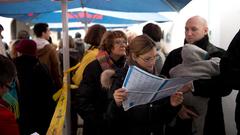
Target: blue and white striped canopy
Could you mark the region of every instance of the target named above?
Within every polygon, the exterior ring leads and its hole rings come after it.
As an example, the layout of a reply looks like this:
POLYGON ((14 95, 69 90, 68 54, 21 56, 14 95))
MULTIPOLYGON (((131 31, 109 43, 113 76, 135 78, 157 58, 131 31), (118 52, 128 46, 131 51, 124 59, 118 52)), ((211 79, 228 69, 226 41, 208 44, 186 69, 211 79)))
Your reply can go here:
MULTIPOLYGON (((117 11, 130 12, 161 12, 178 11, 182 9, 186 4, 187 4, 192 0, 69 0, 68 2, 68 6, 70 9, 73 8, 85 7, 90 8, 105 10, 117 11)), ((60 0, 1 0, 0 3, 0 15, 9 14, 7 15, 14 14, 25 14, 40 13, 53 12, 51 11, 61 10, 61 5, 60 0)))

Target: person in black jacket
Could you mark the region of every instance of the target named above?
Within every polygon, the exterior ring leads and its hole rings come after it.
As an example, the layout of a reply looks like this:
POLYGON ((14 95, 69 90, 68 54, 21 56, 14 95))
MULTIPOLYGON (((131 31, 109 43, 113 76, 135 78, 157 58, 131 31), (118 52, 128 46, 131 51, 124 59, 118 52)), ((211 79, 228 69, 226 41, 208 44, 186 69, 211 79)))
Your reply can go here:
MULTIPOLYGON (((207 80, 205 79, 201 79, 193 81, 191 87, 184 87, 190 90, 193 86, 193 95, 205 97, 209 97, 208 107, 207 114, 205 120, 204 131, 204 135, 213 135, 211 134, 225 135, 225 130, 223 114, 221 97, 230 94, 231 90, 224 84, 222 79, 218 76, 213 76, 212 78, 207 80)), ((193 16, 187 20, 185 27, 185 43, 193 44, 207 51, 210 57, 217 57, 221 58, 225 52, 224 50, 215 46, 209 42, 208 32, 208 28, 207 23, 205 19, 199 16, 193 16)), ((190 135, 194 134, 191 129, 191 118, 198 115, 189 109, 183 106, 181 110, 178 114, 177 123, 174 127, 167 126, 166 131, 166 135, 172 135, 179 134, 190 135)), ((170 69, 181 63, 182 63, 182 59, 181 54, 182 46, 170 52, 166 59, 166 60, 162 69, 161 74, 169 77, 169 73, 170 69)))
POLYGON ((123 81, 126 75, 129 66, 134 65, 152 74, 155 74, 155 62, 157 57, 157 51, 155 43, 146 35, 140 35, 132 40, 127 50, 128 50, 127 65, 122 69, 111 72, 111 70, 107 70, 103 72, 101 76, 101 80, 102 86, 110 89, 109 93, 112 95, 112 99, 109 104, 107 114, 106 116, 109 121, 109 128, 116 132, 110 133, 116 135, 163 135, 163 124, 171 120, 176 116, 178 111, 180 110, 183 99, 182 93, 178 92, 166 98, 157 100, 148 104, 140 105, 133 107, 126 111, 123 110, 122 103, 127 97, 127 90, 122 88, 123 81), (113 83, 107 83, 111 81, 113 83))
MULTIPOLYGON (((236 90, 240 90, 239 75, 240 77, 240 65, 239 61, 240 57, 240 29, 231 42, 226 52, 226 55, 221 59, 220 64, 220 71, 223 79, 226 84, 231 88, 236 90)), ((239 91, 236 100, 235 119, 237 130, 237 135, 240 135, 240 96, 239 91)))
POLYGON ((19 119, 20 131, 22 135, 32 134, 32 133, 36 132, 40 134, 46 134, 53 114, 55 109, 55 103, 52 97, 54 93, 53 81, 51 77, 47 67, 39 61, 36 55, 37 48, 36 43, 32 40, 26 39, 22 39, 16 46, 16 50, 20 55, 14 59, 15 66, 16 65, 19 83, 19 92, 18 90, 19 103, 20 115, 19 119))
POLYGON ((84 120, 83 131, 83 135, 107 135, 108 130, 112 130, 107 128, 107 124, 105 120, 105 114, 108 104, 108 96, 107 91, 102 88, 100 81, 100 76, 103 71, 107 69, 111 69, 115 70, 124 66, 125 60, 127 41, 126 35, 121 31, 107 31, 103 36, 101 40, 99 51, 96 57, 96 59, 87 65, 83 73, 83 78, 80 84, 79 88, 76 92, 76 109, 79 114, 84 120))

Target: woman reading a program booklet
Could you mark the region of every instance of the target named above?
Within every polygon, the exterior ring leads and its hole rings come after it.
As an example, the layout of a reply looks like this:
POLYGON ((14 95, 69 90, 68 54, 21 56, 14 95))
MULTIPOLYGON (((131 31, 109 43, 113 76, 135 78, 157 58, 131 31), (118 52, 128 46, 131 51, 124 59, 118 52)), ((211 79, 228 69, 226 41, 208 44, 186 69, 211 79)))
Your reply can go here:
POLYGON ((119 135, 121 134, 128 135, 163 135, 163 127, 164 123, 171 121, 176 115, 180 109, 183 101, 183 96, 181 92, 177 92, 169 97, 165 98, 149 103, 142 105, 135 106, 126 111, 123 110, 122 103, 126 99, 128 94, 126 89, 122 88, 123 81, 126 75, 129 66, 133 65, 138 67, 154 75, 155 71, 154 67, 155 63, 157 54, 156 46, 152 40, 148 36, 144 35, 141 35, 132 40, 127 49, 127 64, 123 69, 115 71, 111 70, 107 70, 103 72, 101 76, 101 80, 102 86, 109 89, 109 92, 112 99, 109 104, 108 113, 107 111, 106 116, 109 121, 109 129, 116 132, 111 134, 119 135))

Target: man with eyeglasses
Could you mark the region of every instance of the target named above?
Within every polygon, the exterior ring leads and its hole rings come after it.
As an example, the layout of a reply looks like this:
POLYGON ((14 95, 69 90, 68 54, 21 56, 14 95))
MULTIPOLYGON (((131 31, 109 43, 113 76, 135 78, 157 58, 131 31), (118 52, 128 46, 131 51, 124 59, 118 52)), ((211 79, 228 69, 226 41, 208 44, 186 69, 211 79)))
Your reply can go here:
POLYGON ((8 105, 2 98, 2 97, 11 87, 10 85, 11 83, 14 79, 16 75, 16 69, 14 65, 11 60, 2 55, 0 55, 0 94, 0 135, 19 135, 19 130, 14 114, 9 110, 9 106, 8 105))

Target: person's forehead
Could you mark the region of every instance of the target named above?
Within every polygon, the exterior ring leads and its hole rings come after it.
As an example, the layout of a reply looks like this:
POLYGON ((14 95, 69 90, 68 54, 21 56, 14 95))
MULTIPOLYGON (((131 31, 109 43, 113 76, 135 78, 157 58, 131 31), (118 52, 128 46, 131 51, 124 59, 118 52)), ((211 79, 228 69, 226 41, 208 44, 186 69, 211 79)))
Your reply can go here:
POLYGON ((195 20, 191 20, 187 21, 185 28, 186 27, 199 27, 203 26, 203 23, 199 21, 195 20))
POLYGON ((157 55, 156 47, 153 47, 152 49, 148 51, 141 55, 144 56, 153 56, 157 55))
POLYGON ((195 27, 204 26, 205 25, 205 21, 198 17, 194 17, 192 18, 191 18, 186 22, 186 26, 197 26, 195 27))
POLYGON ((122 37, 117 37, 115 38, 113 39, 115 40, 126 40, 122 37))

